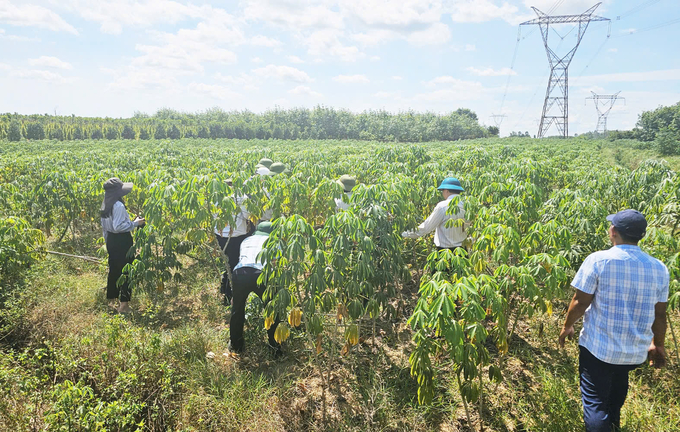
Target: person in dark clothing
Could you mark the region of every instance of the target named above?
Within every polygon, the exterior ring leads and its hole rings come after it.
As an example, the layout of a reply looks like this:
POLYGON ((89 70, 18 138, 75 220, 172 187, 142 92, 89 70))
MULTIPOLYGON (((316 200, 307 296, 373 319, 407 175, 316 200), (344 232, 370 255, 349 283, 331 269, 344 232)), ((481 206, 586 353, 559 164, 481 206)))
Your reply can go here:
POLYGON ((129 303, 131 296, 128 280, 118 283, 126 264, 130 263, 134 260, 133 241, 131 233, 136 227, 141 227, 145 225, 145 219, 137 217, 134 221, 131 221, 122 198, 132 190, 133 183, 124 183, 118 178, 114 177, 104 183, 105 196, 100 209, 101 225, 107 248, 109 271, 107 281, 107 297, 111 302, 118 298, 120 303, 117 309, 119 313, 130 313, 129 303))
MULTIPOLYGON (((245 309, 249 294, 255 292, 262 300, 266 287, 262 284, 258 284, 258 279, 262 271, 264 264, 258 261, 258 257, 272 230, 272 224, 268 222, 261 222, 252 235, 244 240, 241 245, 239 262, 235 267, 232 275, 233 289, 233 304, 230 322, 230 338, 229 349, 234 352, 242 352, 244 348, 243 328, 245 319, 245 309)), ((275 356, 282 355, 281 345, 275 340, 274 335, 280 320, 275 316, 275 321, 268 330, 269 345, 275 350, 275 356)))

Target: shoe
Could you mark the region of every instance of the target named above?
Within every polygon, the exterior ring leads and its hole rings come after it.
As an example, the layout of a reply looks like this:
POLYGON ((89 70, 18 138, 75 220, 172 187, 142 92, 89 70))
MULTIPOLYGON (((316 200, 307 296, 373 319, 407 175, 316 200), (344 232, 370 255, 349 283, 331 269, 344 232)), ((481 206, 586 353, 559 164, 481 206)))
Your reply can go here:
POLYGON ((242 346, 240 349, 235 349, 233 346, 231 341, 229 341, 228 346, 227 348, 229 352, 238 353, 240 354, 241 353, 244 351, 242 346))

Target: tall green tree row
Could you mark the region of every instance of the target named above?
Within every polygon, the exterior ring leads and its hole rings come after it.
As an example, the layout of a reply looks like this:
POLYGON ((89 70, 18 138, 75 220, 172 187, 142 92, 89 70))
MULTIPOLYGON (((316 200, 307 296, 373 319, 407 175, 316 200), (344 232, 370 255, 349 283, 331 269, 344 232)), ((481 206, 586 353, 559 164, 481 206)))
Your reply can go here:
POLYGON ((163 109, 151 116, 137 112, 132 118, 124 119, 65 116, 0 114, 0 139, 18 141, 24 138, 30 140, 42 140, 125 139, 132 140, 197 138, 226 139, 346 139, 406 142, 445 141, 486 137, 498 133, 479 125, 476 113, 462 108, 448 114, 404 112, 394 114, 386 111, 367 111, 358 114, 345 110, 319 106, 313 109, 300 108, 286 109, 277 108, 258 114, 247 111, 224 111, 216 108, 194 114, 163 109))

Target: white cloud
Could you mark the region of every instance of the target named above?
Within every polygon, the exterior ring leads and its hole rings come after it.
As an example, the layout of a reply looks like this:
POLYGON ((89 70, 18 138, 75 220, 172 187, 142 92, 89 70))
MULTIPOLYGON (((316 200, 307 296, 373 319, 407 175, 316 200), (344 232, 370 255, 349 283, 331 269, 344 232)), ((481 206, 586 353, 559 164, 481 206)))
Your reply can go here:
POLYGON ((247 74, 243 73, 237 76, 227 75, 223 75, 220 73, 216 73, 214 76, 215 79, 224 83, 237 87, 246 91, 254 91, 259 89, 253 77, 247 74))
POLYGON ((403 79, 401 76, 395 76, 397 75, 391 77, 393 78, 391 79, 399 81, 403 79))
POLYGON ((25 4, 15 5, 9 0, 0 0, 0 21, 15 26, 35 27, 55 31, 64 31, 78 36, 78 31, 71 25, 66 22, 56 13, 44 7, 30 4, 25 4))
POLYGON ((400 94, 397 92, 391 92, 381 91, 373 94, 372 96, 376 98, 385 99, 396 99, 400 97, 400 94))
POLYGON ((134 48, 144 54, 134 58, 129 65, 136 68, 158 68, 177 71, 190 74, 204 72, 204 63, 233 64, 237 62, 237 55, 228 48, 246 43, 247 39, 241 30, 237 27, 235 18, 228 14, 214 10, 214 16, 198 23, 194 29, 180 29, 175 33, 157 32, 153 31, 149 32, 158 43, 154 45, 146 44, 137 44, 134 48))
POLYGON ((301 83, 309 82, 313 81, 306 72, 300 70, 289 66, 279 66, 270 64, 265 67, 256 69, 253 70, 253 73, 259 76, 269 78, 275 78, 284 81, 291 81, 301 83))
POLYGON ((618 51, 618 49, 616 48, 611 48, 607 51, 613 53, 617 53, 618 51))
POLYGON ((244 18, 248 21, 265 22, 272 25, 290 30, 297 31, 304 29, 326 29, 330 28, 339 29, 343 27, 343 20, 341 14, 328 7, 328 1, 302 0, 244 0, 244 18))
POLYGON ((466 44, 465 47, 465 51, 471 52, 472 51, 476 51, 476 46, 473 44, 466 44))
POLYGON ((288 91, 288 93, 301 96, 308 96, 317 98, 324 97, 321 93, 314 91, 309 87, 308 86, 300 85, 288 91))
POLYGON ((502 19, 515 25, 520 18, 517 17, 518 8, 504 1, 501 6, 496 5, 492 0, 461 0, 454 3, 451 8, 451 17, 454 22, 465 23, 478 23, 498 19, 502 19))
POLYGON ((76 80, 73 78, 67 78, 57 73, 51 71, 43 70, 32 69, 30 70, 13 70, 10 72, 10 76, 17 78, 27 79, 32 80, 38 80, 52 83, 63 84, 74 82, 76 80))
POLYGON ((469 67, 465 69, 473 74, 479 76, 499 76, 518 75, 515 71, 509 68, 505 67, 499 70, 495 70, 491 68, 479 69, 473 67, 469 67))
POLYGON ((0 63, 0 70, 9 70, 11 69, 10 66, 4 63, 0 63))
POLYGON ((252 59, 251 57, 251 62, 256 63, 261 63, 264 61, 259 57, 253 57, 252 59))
POLYGON ((432 92, 417 94, 414 98, 414 100, 437 102, 445 101, 448 98, 452 100, 460 100, 465 101, 478 99, 482 94, 491 92, 479 82, 463 80, 450 76, 440 76, 424 83, 428 87, 440 87, 432 92))
POLYGON ((64 0, 59 2, 60 6, 68 8, 72 12, 80 14, 83 18, 100 24, 100 29, 103 33, 114 34, 120 34, 124 26, 151 27, 157 23, 170 24, 175 24, 186 19, 197 19, 201 18, 208 19, 220 14, 221 9, 215 9, 208 5, 198 6, 191 4, 185 4, 175 1, 167 0, 64 0))
POLYGON ((278 47, 284 44, 278 40, 261 35, 259 35, 254 37, 250 39, 250 44, 256 46, 260 46, 272 48, 278 47))
POLYGON ((177 71, 172 71, 151 67, 139 67, 131 66, 124 70, 114 69, 109 71, 113 74, 113 80, 107 88, 115 90, 134 90, 138 91, 142 90, 157 89, 165 91, 173 91, 179 88, 180 84, 177 78, 177 71))
POLYGON ((306 62, 297 56, 291 55, 287 57, 287 58, 289 62, 297 64, 302 64, 306 62))
POLYGON ((449 27, 445 24, 437 22, 425 30, 413 32, 407 38, 408 42, 415 46, 432 45, 437 45, 447 43, 451 38, 451 33, 449 27))
POLYGON ((13 35, 8 35, 4 29, 0 29, 0 39, 5 39, 10 41, 21 42, 40 42, 40 38, 32 38, 23 36, 13 35))
POLYGON ((345 84, 361 84, 368 83, 371 81, 364 75, 357 74, 355 75, 339 75, 333 78, 333 81, 345 84))
POLYGON ((668 70, 661 70, 642 72, 638 72, 618 73, 598 75, 584 76, 579 79, 572 81, 571 85, 578 86, 589 86, 598 84, 604 82, 638 82, 661 81, 676 81, 680 80, 680 69, 670 69, 668 70))
POLYGON ((340 40, 341 33, 333 29, 325 29, 312 32, 303 42, 308 46, 308 53, 315 56, 329 56, 338 57, 341 61, 353 62, 366 56, 355 46, 345 46, 340 40))
POLYGON ((192 82, 187 87, 188 91, 192 93, 196 93, 216 99, 223 100, 228 100, 239 99, 243 96, 238 93, 225 86, 208 84, 192 82))
POLYGON ((41 56, 41 57, 29 60, 29 64, 33 66, 42 67, 61 69, 69 70, 73 68, 71 64, 63 61, 55 57, 47 56, 41 56))
POLYGON ((380 61, 380 56, 371 56, 369 60, 373 62, 380 61))

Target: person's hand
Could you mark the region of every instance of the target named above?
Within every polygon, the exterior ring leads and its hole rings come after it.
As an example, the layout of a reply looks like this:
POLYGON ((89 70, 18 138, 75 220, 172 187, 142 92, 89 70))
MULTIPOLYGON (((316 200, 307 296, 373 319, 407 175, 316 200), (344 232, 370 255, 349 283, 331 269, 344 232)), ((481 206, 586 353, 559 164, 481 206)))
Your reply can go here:
POLYGON ((145 226, 145 222, 146 223, 144 218, 137 217, 134 222, 138 227, 142 227, 145 226))
POLYGON ((560 348, 564 348, 565 344, 565 342, 567 338, 572 339, 574 338, 574 330, 573 326, 569 326, 571 327, 564 327, 561 331, 559 337, 559 344, 560 348))
POLYGON ((653 341, 649 348, 648 353, 648 357, 650 366, 657 368, 663 368, 666 364, 666 354, 664 346, 656 346, 653 341))
POLYGON ((417 235, 413 232, 405 231, 401 234, 403 238, 409 238, 413 239, 417 238, 417 235))

